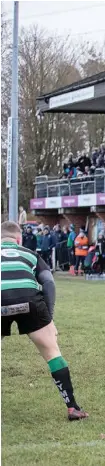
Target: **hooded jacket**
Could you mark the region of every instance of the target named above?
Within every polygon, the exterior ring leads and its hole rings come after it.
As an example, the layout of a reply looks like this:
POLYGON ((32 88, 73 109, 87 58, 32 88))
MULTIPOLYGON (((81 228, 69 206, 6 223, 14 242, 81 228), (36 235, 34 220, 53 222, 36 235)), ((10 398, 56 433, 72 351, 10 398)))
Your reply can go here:
POLYGON ((86 235, 84 234, 83 238, 82 236, 81 238, 81 234, 80 234, 76 237, 75 242, 75 256, 79 256, 86 257, 88 253, 88 239, 86 235))

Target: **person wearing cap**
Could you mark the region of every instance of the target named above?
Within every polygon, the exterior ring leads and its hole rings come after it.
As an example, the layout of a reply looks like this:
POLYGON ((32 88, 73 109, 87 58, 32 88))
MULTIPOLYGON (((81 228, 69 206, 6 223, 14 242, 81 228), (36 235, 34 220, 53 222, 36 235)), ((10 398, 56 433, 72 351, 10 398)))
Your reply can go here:
POLYGON ((35 234, 33 234, 32 229, 32 228, 29 224, 26 229, 26 231, 23 235, 22 245, 26 248, 32 250, 30 251, 35 251, 37 247, 37 239, 35 234))
POLYGON ((80 230, 79 234, 75 239, 75 254, 76 258, 75 273, 78 274, 78 269, 81 262, 82 265, 82 270, 84 270, 84 262, 86 257, 88 253, 88 239, 83 228, 80 228, 80 230))
POLYGON ((44 228, 43 233, 42 242, 41 251, 43 259, 47 264, 49 264, 51 271, 52 269, 52 250, 54 246, 55 248, 55 244, 54 237, 50 232, 50 230, 49 226, 46 225, 44 228))

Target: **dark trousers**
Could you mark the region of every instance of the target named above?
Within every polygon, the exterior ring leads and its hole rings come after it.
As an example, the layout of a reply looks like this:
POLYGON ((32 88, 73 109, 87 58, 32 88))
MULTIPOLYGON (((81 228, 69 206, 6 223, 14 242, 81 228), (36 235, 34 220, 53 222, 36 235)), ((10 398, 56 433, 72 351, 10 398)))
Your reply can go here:
POLYGON ((50 269, 52 269, 52 252, 50 251, 42 251, 41 254, 42 257, 45 262, 49 265, 50 269))
POLYGON ((74 248, 68 248, 69 262, 69 263, 71 266, 75 266, 75 253, 74 248))
POLYGON ((80 264, 81 261, 82 265, 82 270, 84 270, 84 264, 85 256, 76 256, 76 262, 75 269, 77 272, 80 264))
POLYGON ((105 258, 101 255, 100 254, 99 258, 100 272, 103 273, 104 272, 105 262, 105 258))

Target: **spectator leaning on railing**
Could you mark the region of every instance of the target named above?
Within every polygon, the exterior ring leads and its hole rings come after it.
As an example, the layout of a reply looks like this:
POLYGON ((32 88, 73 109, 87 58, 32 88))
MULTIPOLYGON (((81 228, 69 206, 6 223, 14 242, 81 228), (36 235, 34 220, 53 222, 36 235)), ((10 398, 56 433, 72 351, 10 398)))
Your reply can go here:
POLYGON ((91 152, 90 157, 88 154, 80 155, 74 158, 73 155, 70 155, 70 159, 68 156, 68 160, 66 159, 64 163, 63 170, 64 170, 63 175, 63 177, 70 179, 83 177, 83 175, 88 176, 90 176, 92 174, 94 175, 96 167, 97 168, 105 168, 105 144, 100 144, 102 145, 98 148, 93 149, 92 154, 91 152))

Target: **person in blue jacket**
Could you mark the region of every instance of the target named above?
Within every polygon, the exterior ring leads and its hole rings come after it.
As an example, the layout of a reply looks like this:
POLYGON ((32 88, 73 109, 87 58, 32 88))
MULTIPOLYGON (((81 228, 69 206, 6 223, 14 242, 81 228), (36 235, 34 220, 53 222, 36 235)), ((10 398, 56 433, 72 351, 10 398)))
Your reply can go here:
POLYGON ((50 232, 50 228, 47 226, 45 226, 43 232, 42 242, 41 249, 41 254, 44 261, 49 265, 51 270, 52 270, 52 250, 54 246, 55 248, 55 244, 54 237, 50 232))

